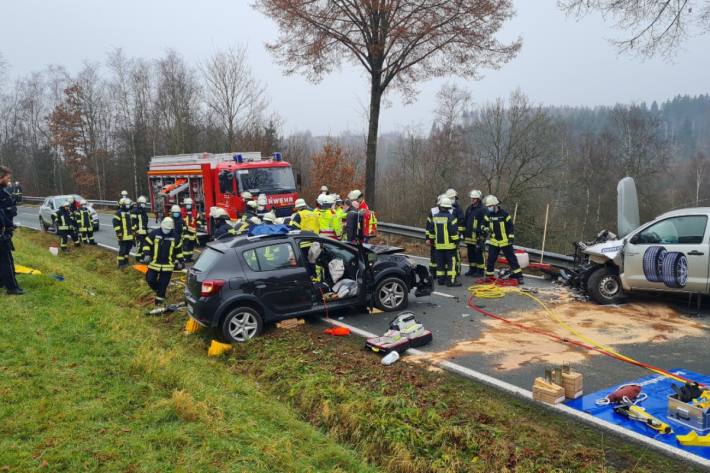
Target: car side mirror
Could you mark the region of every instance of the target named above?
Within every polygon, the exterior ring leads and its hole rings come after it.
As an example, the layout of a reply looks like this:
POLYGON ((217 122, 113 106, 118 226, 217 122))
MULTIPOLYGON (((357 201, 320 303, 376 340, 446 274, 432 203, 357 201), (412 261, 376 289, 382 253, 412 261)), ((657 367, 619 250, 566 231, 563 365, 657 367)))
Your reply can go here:
POLYGON ((634 244, 638 244, 640 240, 639 234, 635 234, 629 239, 629 243, 634 244))

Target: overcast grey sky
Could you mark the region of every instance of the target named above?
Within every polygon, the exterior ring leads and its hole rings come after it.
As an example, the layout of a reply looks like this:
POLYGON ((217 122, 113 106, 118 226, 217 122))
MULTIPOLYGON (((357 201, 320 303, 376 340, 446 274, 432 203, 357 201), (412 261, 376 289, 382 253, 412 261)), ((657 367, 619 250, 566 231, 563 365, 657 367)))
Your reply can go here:
MULTIPOLYGON (((345 130, 364 130, 367 82, 360 69, 348 66, 315 85, 298 76, 285 77, 262 45, 276 37, 277 31, 272 22, 251 8, 249 0, 126 0, 116 1, 82 0, 0 0, 0 50, 10 64, 13 78, 44 67, 49 64, 62 64, 72 72, 78 71, 84 60, 101 63, 109 50, 121 46, 128 55, 155 58, 170 48, 177 50, 191 63, 196 63, 217 50, 232 45, 247 44, 254 73, 267 83, 272 108, 282 117, 287 132, 308 129, 317 134, 337 134, 345 130)), ((518 86, 537 103, 560 105, 593 105, 661 100, 680 94, 710 93, 710 63, 706 47, 710 36, 694 38, 687 42, 672 63, 659 59, 646 60, 626 55, 619 56, 607 39, 619 34, 597 17, 590 17, 579 22, 567 18, 557 9, 555 0, 515 0, 517 15, 503 30, 501 39, 523 37, 523 47, 518 57, 498 71, 485 71, 483 80, 475 82, 452 78, 422 84, 417 102, 405 106, 396 95, 389 96, 391 106, 382 111, 381 128, 384 132, 412 125, 429 128, 436 92, 446 80, 458 83, 471 91, 474 102, 480 104, 508 94, 518 86)))

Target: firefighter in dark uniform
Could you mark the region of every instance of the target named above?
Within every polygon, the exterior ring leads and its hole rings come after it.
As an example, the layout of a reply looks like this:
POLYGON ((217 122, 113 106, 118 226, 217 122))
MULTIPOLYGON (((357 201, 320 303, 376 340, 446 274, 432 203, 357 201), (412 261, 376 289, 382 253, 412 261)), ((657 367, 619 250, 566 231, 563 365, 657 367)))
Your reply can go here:
MULTIPOLYGON (((446 191, 445 196, 451 200, 452 204, 452 213, 456 218, 458 223, 459 235, 460 240, 462 239, 465 228, 465 217, 464 212, 460 206, 458 194, 455 189, 451 188, 446 191)), ((456 250, 457 264, 456 271, 458 276, 461 274, 461 255, 458 246, 456 250)))
POLYGON ((57 233, 60 238, 60 247, 62 251, 67 252, 68 238, 72 238, 76 247, 80 246, 80 242, 76 230, 75 214, 71 209, 71 204, 69 200, 65 200, 60 207, 52 216, 53 223, 57 233))
POLYGON ((197 232, 200 226, 204 224, 204 222, 197 209, 193 208, 193 202, 191 198, 187 198, 183 200, 185 206, 182 212, 183 221, 185 226, 183 236, 183 259, 187 262, 191 262, 193 258, 193 253, 194 249, 197 244, 197 232))
POLYGON ((13 256, 12 254, 13 248, 12 238, 15 226, 13 220, 17 213, 15 201, 13 197, 7 191, 12 176, 9 168, 0 165, 0 287, 4 287, 8 295, 22 295, 24 292, 19 286, 15 276, 15 269, 13 256))
POLYGON ((213 234, 214 240, 218 240, 222 238, 226 238, 230 236, 236 236, 237 234, 236 230, 230 225, 229 221, 230 219, 228 213, 222 208, 217 208, 213 211, 211 215, 215 222, 215 226, 213 234))
POLYGON ((255 226, 262 224, 262 220, 255 216, 251 216, 249 219, 244 222, 239 222, 235 229, 236 235, 243 235, 248 234, 249 230, 255 226))
POLYGON ((427 244, 434 246, 437 264, 436 273, 438 284, 453 287, 461 286, 457 272, 457 258, 456 254, 459 242, 459 224, 452 212, 452 200, 445 196, 440 199, 439 206, 439 212, 431 217, 427 225, 426 234, 427 244))
POLYGON ((148 224, 149 218, 146 208, 147 206, 147 199, 143 196, 139 196, 132 210, 134 226, 135 226, 135 237, 136 241, 135 245, 136 249, 136 261, 139 261, 143 259, 143 252, 144 242, 149 230, 148 224))
POLYGON ((81 242, 86 244, 97 245, 94 239, 93 224, 91 214, 86 200, 82 199, 80 202, 80 209, 75 213, 79 236, 81 242))
POLYGON ((129 257, 130 251, 135 242, 135 226, 131 209, 131 200, 124 196, 119 202, 119 208, 113 216, 113 223, 119 245, 119 250, 117 258, 117 263, 119 268, 123 268, 129 264, 129 257))
MULTIPOLYGON (((434 245, 430 245, 430 251, 429 270, 432 278, 436 277, 437 262, 436 257, 436 251, 434 245)), ((437 206, 433 207, 430 211, 428 215, 426 224, 425 229, 430 227, 433 217, 440 212, 439 205, 442 199, 446 195, 442 194, 437 197, 437 206)), ((428 233, 426 233, 427 240, 430 240, 428 233)))
POLYGON ((159 306, 165 304, 166 292, 174 269, 180 269, 184 267, 181 260, 181 240, 175 232, 173 218, 165 217, 161 223, 160 228, 152 231, 146 236, 143 251, 143 261, 149 265, 146 274, 146 282, 155 293, 155 305, 159 306))
POLYGON ((484 220, 486 210, 482 202, 482 193, 478 190, 472 190, 470 194, 471 204, 466 210, 464 220, 464 242, 466 243, 469 263, 469 269, 466 275, 476 277, 483 277, 485 268, 483 252, 485 243, 484 220))
POLYGON ((486 276, 491 277, 495 276, 494 270, 498 255, 502 252, 508 261, 512 272, 512 278, 517 279, 521 284, 523 281, 523 274, 520 268, 515 254, 513 245, 514 241, 514 225, 510 216, 505 210, 500 207, 498 199, 494 195, 490 195, 485 198, 484 204, 487 208, 487 212, 484 221, 489 233, 487 243, 489 248, 486 271, 486 276))
POLYGON ((182 211, 178 205, 172 205, 170 211, 170 217, 174 223, 174 230, 175 234, 179 241, 180 251, 179 258, 182 262, 183 258, 184 234, 185 228, 184 221, 182 218, 182 211))

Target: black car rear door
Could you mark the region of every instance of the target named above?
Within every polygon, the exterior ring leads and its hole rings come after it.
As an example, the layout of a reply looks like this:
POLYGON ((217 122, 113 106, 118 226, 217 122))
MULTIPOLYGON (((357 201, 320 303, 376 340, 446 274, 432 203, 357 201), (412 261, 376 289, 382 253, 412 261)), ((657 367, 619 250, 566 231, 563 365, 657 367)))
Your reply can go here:
POLYGON ((243 251, 242 255, 249 270, 248 278, 253 286, 254 293, 266 307, 274 313, 282 315, 310 309, 312 305, 312 290, 310 277, 307 270, 300 262, 295 249, 290 242, 278 241, 280 242, 270 242, 258 247, 243 251))

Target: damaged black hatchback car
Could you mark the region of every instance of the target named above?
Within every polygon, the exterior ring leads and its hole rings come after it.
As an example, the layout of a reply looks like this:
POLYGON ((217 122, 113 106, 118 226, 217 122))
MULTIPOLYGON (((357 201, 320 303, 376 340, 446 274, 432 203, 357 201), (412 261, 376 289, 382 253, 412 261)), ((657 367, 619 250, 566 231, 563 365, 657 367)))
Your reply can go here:
POLYGON ((410 290, 415 290, 416 297, 428 295, 432 292, 433 282, 426 267, 416 264, 400 253, 401 249, 369 245, 355 246, 306 232, 294 231, 286 234, 231 238, 209 244, 189 271, 185 293, 188 314, 200 324, 215 329, 224 341, 243 342, 260 334, 266 323, 296 317, 316 316, 347 308, 362 310, 372 306, 384 311, 399 311, 407 307, 410 290))

